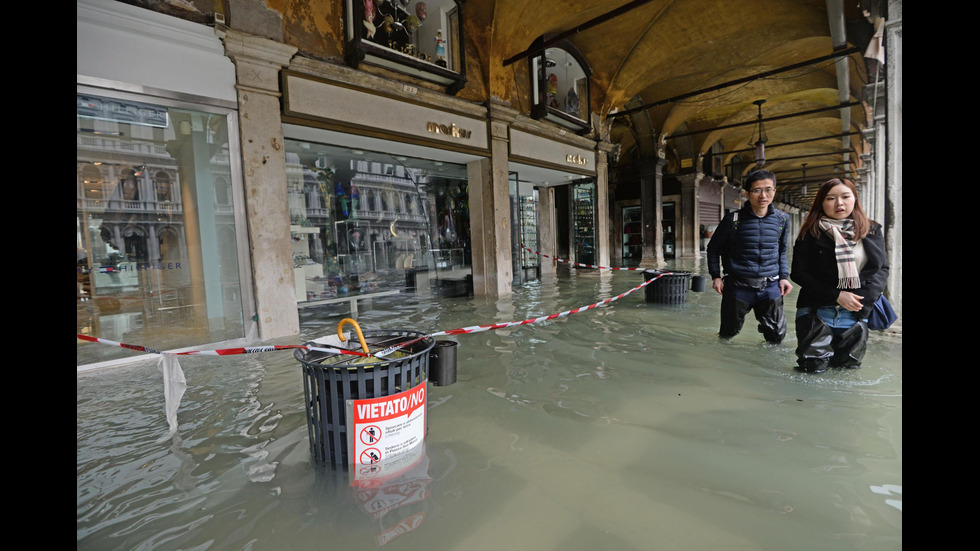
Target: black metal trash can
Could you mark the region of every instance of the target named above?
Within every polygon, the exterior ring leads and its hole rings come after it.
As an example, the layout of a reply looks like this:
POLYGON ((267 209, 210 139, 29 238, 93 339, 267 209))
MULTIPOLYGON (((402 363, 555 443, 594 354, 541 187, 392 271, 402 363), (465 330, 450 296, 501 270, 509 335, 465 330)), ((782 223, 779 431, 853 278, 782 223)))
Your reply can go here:
MULTIPOLYGON (((371 363, 351 364, 362 356, 334 353, 317 350, 297 349, 293 355, 303 365, 305 398, 311 453, 315 462, 320 465, 347 468, 349 463, 348 446, 347 401, 391 396, 423 384, 428 378, 429 354, 435 342, 430 336, 399 350, 407 355, 389 360, 375 359, 371 363)), ((395 330, 364 331, 365 340, 372 353, 399 343, 426 336, 420 332, 395 330)), ((342 343, 335 337, 336 341, 324 343, 308 342, 305 346, 318 347, 330 347, 360 350, 360 345, 356 337, 342 343)))
POLYGON ((646 302, 665 304, 679 304, 687 302, 691 276, 690 272, 670 272, 653 269, 644 270, 645 281, 660 277, 645 287, 645 298, 646 302))

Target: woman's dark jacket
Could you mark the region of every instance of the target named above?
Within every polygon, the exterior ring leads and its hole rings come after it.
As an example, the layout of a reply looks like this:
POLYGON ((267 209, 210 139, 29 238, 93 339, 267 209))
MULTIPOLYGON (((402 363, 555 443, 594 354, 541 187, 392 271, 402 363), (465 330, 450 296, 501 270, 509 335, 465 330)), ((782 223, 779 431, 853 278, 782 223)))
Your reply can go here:
POLYGON ((789 234, 789 215, 769 205, 767 216, 758 217, 752 212, 750 204, 746 203, 742 208, 735 212, 726 214, 706 247, 708 270, 712 279, 721 277, 721 269, 723 265, 725 275, 732 275, 746 278, 777 277, 781 279, 788 279, 790 270, 788 262, 789 234))
POLYGON ((837 305, 837 297, 842 290, 849 291, 863 297, 861 301, 864 306, 860 313, 860 318, 867 318, 875 302, 884 289, 889 269, 886 255, 883 230, 880 224, 870 221, 869 232, 862 242, 867 260, 859 275, 861 287, 854 289, 837 289, 839 276, 833 239, 823 231, 818 238, 807 232, 802 238, 797 240, 793 252, 791 279, 801 287, 797 302, 797 308, 812 308, 837 305))

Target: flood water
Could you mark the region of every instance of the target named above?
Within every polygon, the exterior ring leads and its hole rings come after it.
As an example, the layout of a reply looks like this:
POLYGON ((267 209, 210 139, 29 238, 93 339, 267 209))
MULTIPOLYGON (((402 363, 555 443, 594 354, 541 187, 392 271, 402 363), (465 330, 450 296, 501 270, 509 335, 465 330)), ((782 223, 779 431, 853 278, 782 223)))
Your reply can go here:
MULTIPOLYGON (((324 470, 313 464, 309 444, 301 365, 289 350, 245 355, 179 357, 188 384, 178 412, 179 431, 168 439, 162 376, 155 361, 77 375, 77 549, 82 550, 310 550, 314 549, 539 550, 898 550, 902 545, 902 339, 873 331, 862 369, 809 374, 795 371, 793 327, 783 345, 765 345, 750 314, 742 333, 727 343, 717 338, 720 298, 709 286, 680 305, 646 303, 642 289, 605 306, 544 323, 449 337, 458 342, 456 384, 428 387, 428 430, 423 444, 412 451, 410 468, 372 485, 352 486, 352 473, 324 470)), ((553 281, 531 282, 506 299, 402 299, 363 308, 358 320, 363 329, 405 329, 429 333, 482 324, 525 320, 584 306, 626 292, 643 281, 642 273, 571 269, 553 281)), ((304 315, 302 337, 263 344, 296 344, 334 333, 342 316, 304 315)), ((791 321, 795 313, 795 289, 785 308, 791 321)))

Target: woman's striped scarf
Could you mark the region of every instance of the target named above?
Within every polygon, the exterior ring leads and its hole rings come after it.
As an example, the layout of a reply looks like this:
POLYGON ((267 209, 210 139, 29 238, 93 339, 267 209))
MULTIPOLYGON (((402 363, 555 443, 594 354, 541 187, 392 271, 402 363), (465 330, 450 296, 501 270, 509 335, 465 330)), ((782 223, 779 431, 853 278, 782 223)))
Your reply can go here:
POLYGON ((837 220, 827 217, 822 217, 819 222, 819 227, 832 238, 835 244, 835 250, 839 278, 837 287, 843 289, 855 289, 860 287, 860 279, 853 249, 857 242, 852 219, 837 220))

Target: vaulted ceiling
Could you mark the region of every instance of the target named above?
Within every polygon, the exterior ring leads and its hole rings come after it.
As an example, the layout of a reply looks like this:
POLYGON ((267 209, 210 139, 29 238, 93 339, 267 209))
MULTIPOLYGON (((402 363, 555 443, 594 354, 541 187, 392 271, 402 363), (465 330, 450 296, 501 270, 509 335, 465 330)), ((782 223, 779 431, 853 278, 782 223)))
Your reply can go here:
POLYGON ((825 180, 836 174, 854 176, 865 148, 860 131, 867 126, 868 113, 861 103, 861 88, 869 82, 863 53, 875 28, 856 0, 777 0, 466 0, 467 33, 478 35, 475 43, 487 45, 485 51, 474 52, 489 70, 483 77, 492 96, 510 97, 519 78, 515 64, 504 62, 526 51, 539 36, 563 35, 584 55, 592 69, 592 107, 611 142, 621 144, 622 155, 648 159, 661 149, 667 157, 688 166, 713 146, 727 165, 738 155, 748 168, 755 159, 750 143, 761 106, 767 139, 765 168, 775 172, 781 183, 799 181, 807 164, 807 180, 825 180), (851 55, 834 57, 833 53, 849 49, 851 55))

